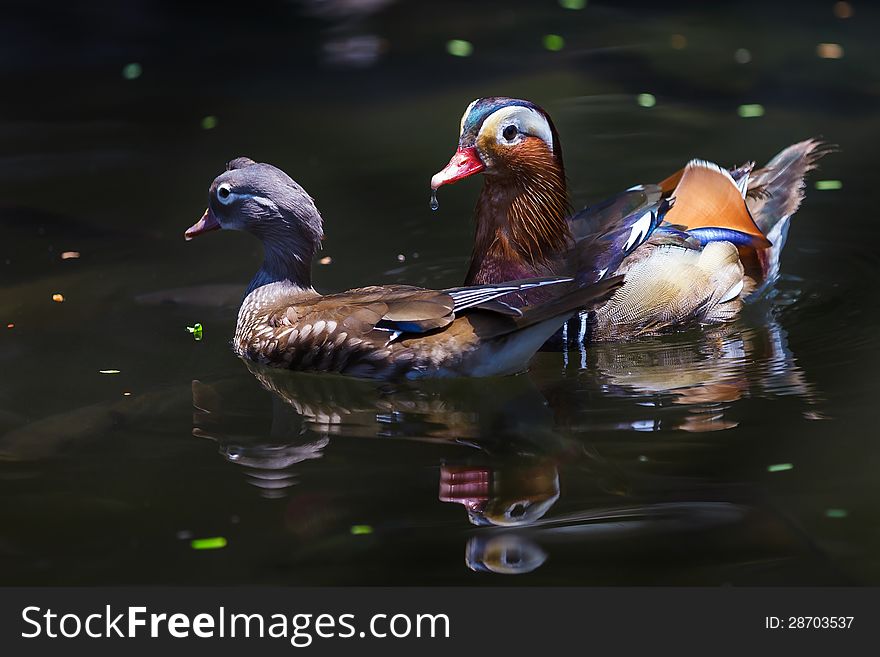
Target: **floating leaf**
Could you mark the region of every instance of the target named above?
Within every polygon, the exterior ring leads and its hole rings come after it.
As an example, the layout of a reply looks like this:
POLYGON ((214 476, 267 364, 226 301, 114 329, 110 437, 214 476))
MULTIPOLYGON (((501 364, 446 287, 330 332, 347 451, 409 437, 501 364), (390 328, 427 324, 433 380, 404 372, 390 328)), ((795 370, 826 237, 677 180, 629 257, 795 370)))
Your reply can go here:
POLYGON ((842 180, 819 180, 815 182, 815 189, 822 191, 837 190, 842 189, 843 185, 842 180))
POLYGON ((196 341, 201 341, 203 337, 203 328, 200 323, 196 323, 193 327, 188 326, 186 327, 187 331, 191 333, 196 341))
POLYGON ((853 9, 850 3, 843 0, 840 0, 834 4, 833 9, 834 14, 837 18, 846 19, 851 18, 853 14, 853 9))
POLYGON ((830 508, 825 511, 825 516, 829 518, 838 519, 846 518, 848 515, 848 511, 844 509, 834 508, 830 508))
POLYGON ((765 111, 763 105, 759 104, 746 104, 738 106, 738 113, 741 118, 754 118, 763 116, 765 111))
POLYGON ((543 37, 543 44, 544 48, 550 51, 559 51, 563 49, 565 45, 565 42, 563 37, 557 34, 548 34, 543 37))
POLYGON ((473 46, 469 41, 458 39, 454 39, 447 42, 446 49, 449 54, 458 57, 467 57, 471 55, 473 51, 473 46))
POLYGON ((772 464, 767 467, 767 471, 772 473, 785 471, 792 470, 794 466, 790 463, 781 463, 779 464, 772 464))
POLYGON ((749 63, 752 59, 751 53, 748 49, 744 48, 738 48, 734 53, 734 61, 740 64, 744 64, 749 63))
POLYGON ((353 535, 365 535, 373 533, 373 528, 369 525, 352 525, 349 532, 353 535))
POLYGON ((220 549, 227 546, 227 538, 220 536, 218 537, 211 537, 207 538, 193 539, 190 543, 191 548, 195 550, 205 550, 220 549))
POLYGON ((656 106, 656 100, 655 96, 649 93, 642 93, 637 96, 637 102, 641 107, 650 108, 656 106))
POLYGON ((584 8, 587 4, 586 0, 559 0, 560 6, 566 9, 573 10, 579 10, 584 8))
POLYGON ((142 74, 142 66, 138 63, 134 62, 128 64, 123 67, 122 71, 122 75, 124 79, 129 80, 133 80, 139 78, 142 74))
POLYGON ((844 55, 843 47, 839 44, 835 43, 819 43, 817 46, 817 54, 820 58, 829 59, 841 59, 844 55))
POLYGON ((218 124, 218 120, 216 116, 210 115, 204 117, 201 122, 202 129, 206 130, 210 130, 215 128, 218 124))

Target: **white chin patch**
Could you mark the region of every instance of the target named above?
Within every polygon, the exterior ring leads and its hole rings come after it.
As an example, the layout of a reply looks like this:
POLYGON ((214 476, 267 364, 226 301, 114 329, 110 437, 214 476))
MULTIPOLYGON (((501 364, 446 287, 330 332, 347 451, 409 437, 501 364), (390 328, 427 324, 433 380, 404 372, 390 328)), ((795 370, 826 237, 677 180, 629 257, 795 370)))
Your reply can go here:
POLYGON ((478 140, 488 134, 494 135, 495 142, 504 145, 512 145, 520 142, 523 135, 538 137, 547 144, 548 148, 552 151, 554 146, 552 132, 549 124, 541 113, 531 108, 520 106, 508 106, 499 109, 485 119, 479 133, 478 140), (504 139, 504 132, 507 127, 513 125, 517 130, 517 135, 513 140, 504 139))

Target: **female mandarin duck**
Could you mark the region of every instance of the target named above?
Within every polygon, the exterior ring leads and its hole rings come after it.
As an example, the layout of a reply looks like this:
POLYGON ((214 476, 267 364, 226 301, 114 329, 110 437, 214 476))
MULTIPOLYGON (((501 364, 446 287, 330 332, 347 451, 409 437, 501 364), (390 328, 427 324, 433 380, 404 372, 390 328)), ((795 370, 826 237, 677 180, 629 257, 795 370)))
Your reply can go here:
POLYGON ((324 296, 315 291, 311 282, 311 261, 323 237, 322 219, 311 197, 279 168, 241 157, 227 164, 227 171, 216 178, 209 189, 209 205, 201 219, 184 233, 187 240, 217 228, 248 231, 264 243, 264 261, 247 290, 239 312, 233 346, 239 357, 272 367, 337 373, 366 378, 417 378, 427 376, 485 376, 512 373, 524 369, 531 356, 582 305, 593 305, 619 286, 619 279, 592 286, 562 286, 566 291, 549 297, 548 301, 520 311, 496 299, 508 293, 571 283, 571 278, 553 277, 449 289, 438 291, 403 285, 372 286, 324 296))
MULTIPOLYGON (((432 190, 480 172, 485 181, 476 208, 476 235, 466 284, 492 284, 505 279, 571 273, 582 283, 593 283, 611 275, 625 275, 625 284, 590 313, 580 313, 578 341, 665 332, 700 324, 716 324, 736 317, 745 298, 764 289, 774 281, 790 218, 803 198, 804 176, 830 148, 816 140, 803 141, 782 151, 764 168, 755 170, 752 162, 729 171, 704 160, 692 160, 686 167, 657 184, 635 186, 615 197, 571 215, 559 136, 549 116, 541 107, 524 100, 496 97, 472 101, 461 118, 459 148, 447 166, 431 179, 432 190)), ((544 294, 537 290, 504 299, 519 308, 544 294)))

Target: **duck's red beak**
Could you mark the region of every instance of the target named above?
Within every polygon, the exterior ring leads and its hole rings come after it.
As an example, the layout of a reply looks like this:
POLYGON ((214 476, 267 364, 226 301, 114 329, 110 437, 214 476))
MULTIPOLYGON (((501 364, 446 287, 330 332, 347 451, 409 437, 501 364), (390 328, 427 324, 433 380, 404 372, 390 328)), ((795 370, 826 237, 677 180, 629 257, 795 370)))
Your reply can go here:
POLYGON ((453 183, 484 170, 485 166, 482 162, 477 154, 475 146, 466 148, 459 148, 444 169, 433 176, 431 180, 431 188, 436 190, 443 185, 453 183))
POLYGON ((210 208, 207 208, 202 216, 195 224, 185 231, 185 239, 188 241, 199 235, 222 228, 210 208))

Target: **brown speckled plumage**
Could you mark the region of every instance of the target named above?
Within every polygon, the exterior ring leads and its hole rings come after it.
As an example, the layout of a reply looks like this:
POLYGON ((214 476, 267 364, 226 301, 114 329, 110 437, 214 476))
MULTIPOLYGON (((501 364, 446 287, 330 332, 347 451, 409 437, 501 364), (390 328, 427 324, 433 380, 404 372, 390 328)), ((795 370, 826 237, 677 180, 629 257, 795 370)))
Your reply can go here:
POLYGON ((402 285, 375 286, 324 296, 286 281, 264 285, 247 296, 240 308, 233 347, 240 357, 269 366, 305 371, 331 372, 360 377, 387 379, 405 377, 506 374, 522 369, 529 357, 580 304, 600 300, 616 288, 618 281, 568 292, 552 302, 519 315, 502 304, 496 308, 489 302, 455 313, 456 302, 449 293, 402 285))
POLYGON ((616 278, 591 286, 573 286, 567 277, 554 277, 438 291, 404 285, 371 286, 323 296, 311 287, 310 259, 323 235, 322 221, 311 197, 279 169, 239 157, 211 186, 209 207, 202 219, 185 233, 188 239, 219 227, 249 231, 264 241, 265 261, 251 283, 240 308, 233 343, 234 352, 246 360, 275 368, 334 373, 373 379, 501 375, 523 370, 533 354, 579 306, 590 306, 607 298, 621 282, 616 278), (542 303, 521 311, 497 300, 501 296, 525 290, 552 286, 557 289, 542 303))

